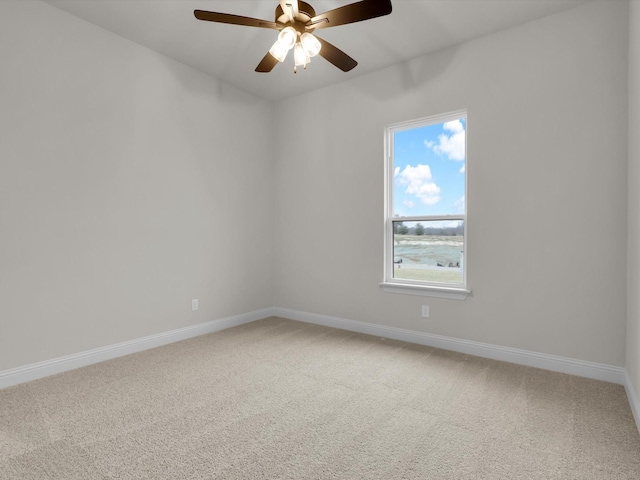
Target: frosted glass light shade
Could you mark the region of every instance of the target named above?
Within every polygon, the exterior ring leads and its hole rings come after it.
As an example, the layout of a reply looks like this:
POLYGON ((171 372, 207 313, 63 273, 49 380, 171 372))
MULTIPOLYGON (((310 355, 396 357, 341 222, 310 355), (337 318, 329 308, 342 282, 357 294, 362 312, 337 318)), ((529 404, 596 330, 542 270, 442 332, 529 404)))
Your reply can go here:
POLYGON ((283 62, 286 57, 289 50, 286 46, 282 45, 278 40, 273 45, 269 51, 270 54, 280 62, 283 62))
POLYGON ((310 62, 310 57, 305 51, 301 43, 296 43, 294 50, 294 60, 296 66, 306 66, 306 64, 310 62))
POLYGON ((297 34, 296 30, 292 27, 286 27, 279 33, 278 38, 278 43, 279 43, 288 50, 294 47, 297 39, 297 34))
POLYGON ((310 33, 307 32, 302 34, 301 39, 301 44, 304 50, 309 57, 313 57, 317 55, 320 51, 322 46, 318 39, 310 33))

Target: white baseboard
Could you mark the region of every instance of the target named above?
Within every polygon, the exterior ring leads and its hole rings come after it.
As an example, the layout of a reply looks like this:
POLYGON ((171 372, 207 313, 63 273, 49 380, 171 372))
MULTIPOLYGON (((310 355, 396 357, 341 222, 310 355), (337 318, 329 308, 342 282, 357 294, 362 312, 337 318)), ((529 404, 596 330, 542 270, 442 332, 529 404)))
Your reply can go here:
POLYGON ((298 321, 315 324, 423 345, 467 354, 502 361, 618 384, 624 386, 637 427, 640 433, 640 401, 626 368, 529 351, 426 333, 323 315, 310 313, 289 309, 274 307, 271 315, 287 318, 298 321))
POLYGON ((3 388, 149 349, 274 316, 387 338, 523 365, 624 385, 637 426, 640 431, 640 401, 625 367, 618 367, 546 354, 426 333, 323 315, 276 307, 272 307, 199 324, 57 358, 12 369, 0 371, 0 388, 3 388))
POLYGON ((635 421, 640 433, 640 400, 637 394, 627 370, 625 368, 625 384, 624 382, 626 392, 631 408, 635 421))
POLYGON ((369 323, 275 307, 273 311, 273 315, 299 321, 332 327, 350 331, 414 343, 507 362, 604 381, 622 385, 626 385, 625 377, 626 371, 624 367, 619 367, 535 352, 443 336, 379 325, 369 323))
POLYGON ((273 315, 273 308, 265 309, 211 321, 120 343, 65 356, 4 371, 0 371, 0 388, 3 388, 104 361, 183 340, 190 338, 259 320, 273 315))
POLYGON ((429 346, 492 359, 624 385, 636 422, 640 426, 640 402, 625 368, 489 344, 357 321, 277 307, 273 307, 203 323, 196 325, 61 357, 0 372, 0 388, 3 388, 115 358, 232 327, 248 323, 271 316, 278 316, 294 320, 429 346))

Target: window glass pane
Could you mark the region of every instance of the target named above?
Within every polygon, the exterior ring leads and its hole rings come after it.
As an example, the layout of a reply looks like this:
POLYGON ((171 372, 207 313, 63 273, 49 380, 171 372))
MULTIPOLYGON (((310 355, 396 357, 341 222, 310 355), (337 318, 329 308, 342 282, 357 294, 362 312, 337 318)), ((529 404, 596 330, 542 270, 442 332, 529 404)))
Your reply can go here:
POLYGON ((464 223, 461 219, 453 221, 434 221, 412 222, 393 221, 393 244, 394 278, 398 279, 453 284, 463 284, 464 223))
POLYGON ((466 118, 461 118, 450 121, 393 132, 393 216, 455 215, 465 213, 465 176, 466 154, 466 118))

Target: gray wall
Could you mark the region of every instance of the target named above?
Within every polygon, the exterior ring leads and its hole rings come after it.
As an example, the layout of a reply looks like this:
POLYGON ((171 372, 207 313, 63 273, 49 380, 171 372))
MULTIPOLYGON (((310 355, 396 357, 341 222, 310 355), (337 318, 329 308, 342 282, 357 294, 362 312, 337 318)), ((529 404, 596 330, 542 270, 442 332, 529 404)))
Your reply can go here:
POLYGON ((276 225, 275 304, 281 307, 535 351, 618 366, 624 366, 626 308, 627 140, 627 3, 605 1, 587 5, 378 72, 317 91, 278 106, 279 119, 296 118, 276 133, 276 225), (377 283, 382 280, 383 232, 383 129, 386 124, 468 108, 468 277, 473 296, 461 301, 383 293, 377 283), (314 132, 313 148, 288 150, 286 140, 314 132), (420 318, 420 304, 431 305, 431 319, 420 318))
POLYGON ((640 291, 640 140, 640 1, 635 0, 630 3, 629 60, 629 138, 628 204, 629 233, 628 240, 628 316, 626 346, 626 368, 634 385, 636 394, 640 398, 640 307, 639 303, 640 291))
MULTIPOLYGON (((620 366, 625 365, 625 326, 628 310, 627 365, 636 385, 640 385, 638 315, 638 201, 631 178, 627 216, 627 169, 639 169, 638 144, 627 135, 627 2, 597 2, 312 93, 290 102, 271 105, 40 2, 0 2, 0 308, 0 371, 273 305, 620 366), (468 109, 468 273, 473 295, 465 301, 388 294, 381 292, 383 244, 383 129, 386 124, 464 108, 468 109), (313 148, 285 148, 292 136, 307 137, 313 132, 313 148), (626 296, 627 222, 630 228, 629 304, 626 296), (431 319, 420 319, 420 304, 431 305, 431 319), (190 298, 200 298, 201 311, 190 312, 190 298)), ((631 85, 630 132, 638 132, 638 90, 631 85)), ((638 7, 633 6, 631 24, 637 51, 638 7)), ((637 53, 629 75, 637 79, 637 53)))
POLYGON ((268 104, 209 77, 40 2, 0 1, 0 371, 15 367, 271 306, 272 300, 268 286, 271 276, 272 156, 264 148, 270 141, 268 104), (200 311, 191 313, 191 298, 200 299, 200 311))

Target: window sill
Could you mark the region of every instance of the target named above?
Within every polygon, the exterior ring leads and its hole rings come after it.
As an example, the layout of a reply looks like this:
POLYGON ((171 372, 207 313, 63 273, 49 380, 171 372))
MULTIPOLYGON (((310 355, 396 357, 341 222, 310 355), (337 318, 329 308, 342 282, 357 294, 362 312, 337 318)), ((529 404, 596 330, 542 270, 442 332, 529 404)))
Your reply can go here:
POLYGON ((463 288, 448 287, 428 286, 404 284, 397 283, 381 282, 380 285, 384 292, 389 293, 436 297, 460 300, 464 300, 471 294, 470 290, 463 288))

